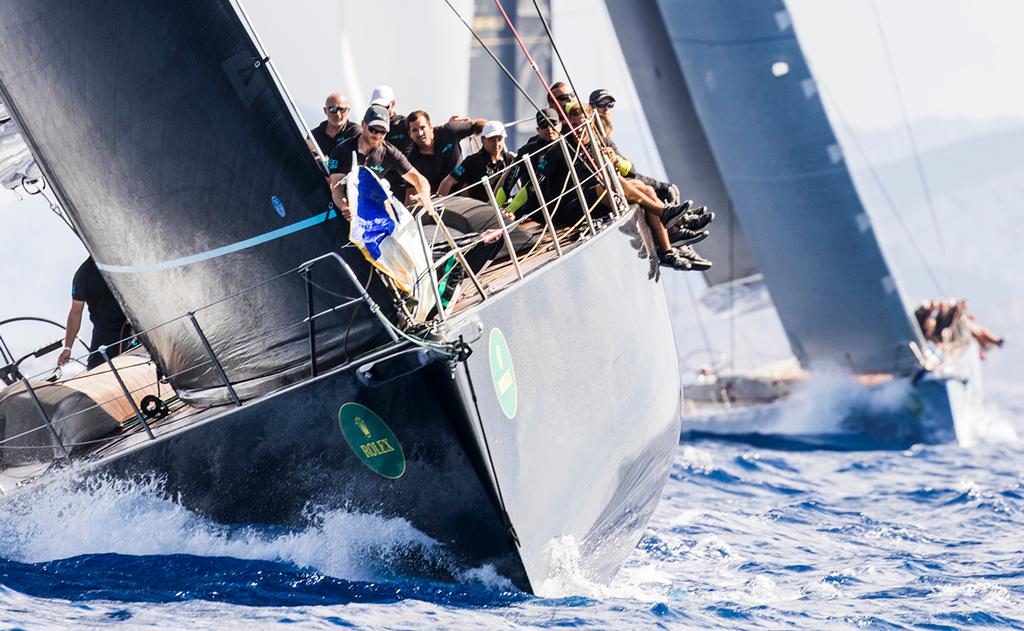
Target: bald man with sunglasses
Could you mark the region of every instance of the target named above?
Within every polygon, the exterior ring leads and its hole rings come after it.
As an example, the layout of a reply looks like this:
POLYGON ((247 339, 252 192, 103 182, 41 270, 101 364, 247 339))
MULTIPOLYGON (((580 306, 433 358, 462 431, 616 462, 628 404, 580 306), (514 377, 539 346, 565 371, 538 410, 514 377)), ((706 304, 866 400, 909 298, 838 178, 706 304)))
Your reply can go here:
POLYGON ((349 119, 349 105, 347 97, 338 92, 334 92, 327 96, 323 110, 326 117, 317 127, 311 130, 311 134, 324 156, 329 157, 334 148, 345 140, 359 135, 361 126, 349 119))

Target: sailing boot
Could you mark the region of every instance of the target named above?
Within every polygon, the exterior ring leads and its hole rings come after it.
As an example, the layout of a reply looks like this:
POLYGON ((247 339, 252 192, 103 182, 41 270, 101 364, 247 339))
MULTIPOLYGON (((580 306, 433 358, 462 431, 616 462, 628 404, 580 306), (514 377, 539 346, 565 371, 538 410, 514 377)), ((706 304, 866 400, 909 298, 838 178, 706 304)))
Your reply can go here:
POLYGON ((669 238, 672 245, 679 246, 690 245, 701 241, 709 236, 709 231, 705 230, 700 231, 690 230, 681 227, 679 230, 671 234, 669 238))
POLYGON ((698 231, 704 228, 714 220, 715 214, 707 209, 704 205, 687 213, 678 224, 685 229, 698 231))
POLYGON ((712 262, 702 257, 691 247, 687 245, 683 245, 673 249, 679 256, 687 259, 691 265, 690 269, 698 271, 704 271, 712 267, 712 262))
POLYGON ((660 218, 666 229, 670 229, 677 225, 690 210, 693 204, 692 200, 686 200, 681 204, 668 206, 663 210, 660 218))
POLYGON ((682 271, 688 271, 693 269, 692 262, 686 257, 681 254, 674 248, 660 254, 659 259, 660 265, 669 268, 682 271))

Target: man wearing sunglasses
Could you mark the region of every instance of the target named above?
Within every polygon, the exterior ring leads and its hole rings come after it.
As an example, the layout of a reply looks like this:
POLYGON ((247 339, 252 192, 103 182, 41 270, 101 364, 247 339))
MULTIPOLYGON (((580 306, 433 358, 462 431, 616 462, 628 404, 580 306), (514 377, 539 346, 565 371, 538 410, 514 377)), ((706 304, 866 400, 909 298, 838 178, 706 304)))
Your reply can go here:
POLYGON ((560 81, 551 85, 549 94, 547 96, 547 100, 549 107, 557 109, 564 109, 565 105, 574 99, 574 97, 569 86, 564 82, 560 81))
POLYGON ((337 91, 327 96, 323 110, 327 118, 315 128, 311 130, 311 134, 324 156, 329 157, 336 146, 347 139, 357 136, 360 131, 360 125, 348 119, 349 108, 348 99, 337 91))
POLYGON ((347 201, 344 180, 351 170, 354 154, 359 165, 366 166, 382 180, 394 173, 414 188, 416 192, 410 198, 410 202, 421 204, 431 211, 430 185, 426 178, 411 165, 405 155, 384 139, 390 129, 390 114, 384 106, 371 105, 364 115, 359 135, 344 141, 335 147, 328 162, 328 167, 333 200, 346 219, 351 219, 351 214, 347 201))

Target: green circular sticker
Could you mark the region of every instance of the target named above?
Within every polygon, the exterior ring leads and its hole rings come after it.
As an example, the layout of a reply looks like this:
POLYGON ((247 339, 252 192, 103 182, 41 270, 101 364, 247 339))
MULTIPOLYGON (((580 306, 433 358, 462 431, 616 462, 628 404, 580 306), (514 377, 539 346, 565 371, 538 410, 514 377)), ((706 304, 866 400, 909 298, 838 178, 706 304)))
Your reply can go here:
POLYGON ((343 404, 338 413, 339 424, 345 439, 354 453, 374 472, 389 479, 396 479, 402 476, 406 469, 406 460, 401 446, 391 429, 371 410, 357 403, 350 403, 343 404))
POLYGON ((501 408, 507 418, 512 419, 516 416, 518 403, 517 394, 517 384, 515 372, 511 356, 505 337, 499 328, 492 328, 489 337, 489 360, 493 386, 501 408))

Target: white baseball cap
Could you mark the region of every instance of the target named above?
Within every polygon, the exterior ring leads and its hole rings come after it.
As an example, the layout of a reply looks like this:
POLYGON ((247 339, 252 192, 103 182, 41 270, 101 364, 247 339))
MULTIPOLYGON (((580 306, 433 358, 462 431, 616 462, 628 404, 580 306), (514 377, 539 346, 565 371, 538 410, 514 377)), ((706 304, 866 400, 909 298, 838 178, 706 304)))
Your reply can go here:
POLYGON ((502 122, 498 121, 487 121, 482 132, 482 138, 488 138, 497 136, 506 137, 506 131, 502 122))
POLYGON ((370 105, 382 105, 386 107, 390 106, 393 101, 395 101, 395 97, 393 89, 387 85, 381 85, 374 88, 370 97, 370 105))

